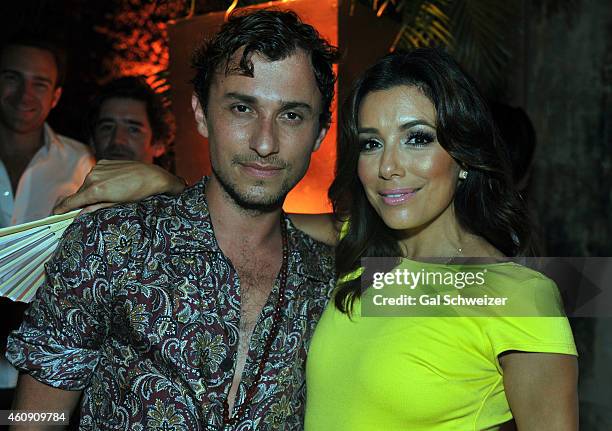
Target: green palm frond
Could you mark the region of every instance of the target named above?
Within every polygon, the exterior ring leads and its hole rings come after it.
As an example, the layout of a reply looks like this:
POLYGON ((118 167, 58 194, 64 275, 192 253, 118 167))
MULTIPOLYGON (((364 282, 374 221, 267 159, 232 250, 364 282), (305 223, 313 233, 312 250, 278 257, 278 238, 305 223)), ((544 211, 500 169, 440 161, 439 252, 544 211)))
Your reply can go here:
POLYGON ((421 47, 443 47, 450 51, 467 70, 478 79, 485 89, 494 89, 504 82, 504 70, 511 57, 506 40, 511 31, 511 27, 518 19, 519 6, 515 0, 504 1, 492 0, 396 0, 378 1, 366 1, 379 17, 383 13, 392 16, 401 16, 402 26, 392 48, 409 49, 421 47))
POLYGON ((397 47, 407 49, 422 47, 432 47, 441 46, 448 47, 453 46, 453 37, 449 30, 450 26, 450 21, 445 9, 448 9, 448 1, 442 0, 433 0, 429 1, 417 0, 405 0, 398 7, 402 14, 402 23, 401 36, 397 42, 397 47))
POLYGON ((477 77, 484 88, 494 88, 504 80, 504 69, 511 58, 511 54, 507 46, 507 38, 511 31, 511 26, 517 22, 519 6, 515 1, 477 0, 456 0, 451 3, 449 10, 451 32, 456 43, 451 51, 459 62, 470 72, 477 77))

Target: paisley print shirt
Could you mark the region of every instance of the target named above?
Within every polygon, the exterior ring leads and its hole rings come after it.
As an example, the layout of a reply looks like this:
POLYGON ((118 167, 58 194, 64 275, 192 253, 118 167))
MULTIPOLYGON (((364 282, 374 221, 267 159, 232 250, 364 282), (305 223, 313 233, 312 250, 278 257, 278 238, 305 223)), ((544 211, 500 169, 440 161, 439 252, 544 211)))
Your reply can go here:
MULTIPOLYGON (((67 390, 83 390, 80 429, 164 430, 302 430, 305 396, 305 361, 312 333, 334 286, 334 267, 332 249, 297 230, 286 216, 289 252, 287 287, 280 328, 253 397, 241 416, 228 425, 223 421, 223 409, 233 378, 239 338, 240 304, 240 282, 237 273, 216 242, 205 198, 205 179, 176 197, 159 195, 142 202, 118 206, 81 217, 67 229, 54 256, 47 266, 47 283, 38 292, 21 326, 9 339, 7 358, 17 367, 47 385, 67 390)), ((254 379, 272 323, 273 312, 278 296, 278 277, 253 332, 246 364, 235 402, 234 413, 239 410, 254 379)))

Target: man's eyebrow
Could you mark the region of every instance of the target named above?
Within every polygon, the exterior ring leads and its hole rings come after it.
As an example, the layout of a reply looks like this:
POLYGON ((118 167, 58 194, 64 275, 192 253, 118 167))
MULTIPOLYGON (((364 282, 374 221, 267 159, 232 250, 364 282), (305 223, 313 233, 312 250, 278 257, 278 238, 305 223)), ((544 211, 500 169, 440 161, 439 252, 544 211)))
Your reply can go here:
POLYGON ((310 113, 314 110, 313 109, 312 106, 307 103, 303 102, 291 101, 287 101, 289 102, 283 102, 282 107, 283 110, 297 109, 301 109, 305 110, 310 113))
MULTIPOLYGON (((414 120, 401 124, 399 127, 400 130, 407 130, 415 126, 420 125, 425 125, 435 129, 435 127, 425 120, 418 119, 414 120)), ((357 133, 364 133, 364 134, 368 133, 375 134, 379 132, 377 128, 359 128, 357 133)))
POLYGON ((257 99, 255 97, 235 92, 227 92, 229 93, 225 93, 224 98, 229 99, 234 99, 245 102, 246 103, 255 104, 257 103, 257 99))
POLYGON ((51 85, 53 85, 53 81, 49 78, 42 76, 34 76, 34 80, 37 82, 43 82, 47 83, 51 85))
POLYGON ((119 119, 111 117, 100 117, 96 122, 96 124, 98 124, 106 122, 114 123, 121 122, 127 123, 131 125, 142 126, 140 127, 144 126, 144 123, 140 121, 131 119, 119 119))
POLYGON ((22 76, 22 73, 17 70, 12 69, 8 68, 2 68, 1 70, 0 68, 0 73, 8 73, 22 76))
MULTIPOLYGON (((53 84, 53 80, 50 78, 46 76, 42 75, 35 75, 32 77, 35 81, 39 81, 48 82, 49 84, 53 84)), ((5 69, 0 69, 0 73, 12 73, 16 75, 23 76, 23 72, 22 72, 18 70, 7 68, 3 68, 5 69)))
MULTIPOLYGON (((37 82, 44 82, 53 85, 53 80, 45 76, 39 75, 33 75, 33 80, 37 82)), ((21 71, 13 69, 7 68, 2 68, 4 69, 0 69, 0 73, 5 73, 17 75, 23 77, 24 75, 21 71)))
MULTIPOLYGON (((305 102, 293 101, 282 101, 281 104, 281 110, 296 109, 303 109, 309 112, 314 111, 311 105, 305 102)), ((254 105, 257 104, 257 98, 255 97, 235 92, 229 92, 224 94, 224 98, 229 99, 233 99, 254 105)))

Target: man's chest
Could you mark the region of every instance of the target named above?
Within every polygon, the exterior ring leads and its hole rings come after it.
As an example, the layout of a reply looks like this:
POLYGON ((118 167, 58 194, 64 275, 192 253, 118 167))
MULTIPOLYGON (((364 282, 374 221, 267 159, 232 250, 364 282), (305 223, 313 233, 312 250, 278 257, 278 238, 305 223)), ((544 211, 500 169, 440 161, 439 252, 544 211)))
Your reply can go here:
MULTIPOLYGON (((259 319, 266 303, 275 301, 270 295, 277 281, 279 268, 274 261, 263 259, 256 259, 250 260, 247 258, 233 259, 233 266, 235 270, 235 282, 233 285, 236 289, 236 294, 239 298, 240 306, 240 335, 242 340, 248 340, 255 325, 259 319)), ((283 286, 284 291, 287 286, 283 286)))
POLYGON ((278 300, 277 268, 240 267, 242 273, 227 260, 212 259, 204 254, 189 254, 185 253, 147 261, 139 268, 135 268, 116 281, 118 287, 113 304, 113 337, 122 344, 127 344, 153 359, 159 359, 166 364, 183 369, 195 378, 223 380, 231 378, 227 364, 235 361, 240 337, 245 331, 253 334, 253 341, 249 344, 248 357, 257 358, 261 353, 271 326, 276 318, 280 329, 274 344, 280 347, 273 353, 281 363, 305 355, 316 322, 326 302, 324 283, 318 282, 295 276, 288 276, 283 308, 275 318, 274 310, 278 300), (289 345, 287 339, 293 340, 289 345))
POLYGON ((145 262, 140 271, 135 269, 120 282, 114 302, 114 321, 107 355, 120 369, 108 374, 110 381, 118 375, 127 380, 120 384, 126 388, 140 387, 145 382, 166 382, 169 391, 183 394, 192 399, 204 422, 218 421, 229 395, 239 351, 239 340, 242 332, 241 313, 238 292, 242 294, 245 287, 255 294, 248 296, 250 305, 262 304, 260 312, 249 314, 252 337, 246 352, 245 377, 238 387, 234 409, 238 410, 253 385, 258 394, 257 402, 250 401, 246 410, 241 410, 244 416, 285 423, 290 420, 300 422, 304 401, 306 353, 315 325, 326 301, 325 296, 316 296, 313 292, 324 291, 320 283, 297 276, 288 277, 285 302, 278 319, 278 330, 272 342, 263 373, 256 379, 258 367, 273 326, 278 286, 273 268, 265 281, 270 286, 268 295, 253 292, 255 284, 245 286, 245 278, 264 283, 263 270, 240 278, 235 266, 226 261, 212 260, 201 255, 182 254, 157 263, 145 262))

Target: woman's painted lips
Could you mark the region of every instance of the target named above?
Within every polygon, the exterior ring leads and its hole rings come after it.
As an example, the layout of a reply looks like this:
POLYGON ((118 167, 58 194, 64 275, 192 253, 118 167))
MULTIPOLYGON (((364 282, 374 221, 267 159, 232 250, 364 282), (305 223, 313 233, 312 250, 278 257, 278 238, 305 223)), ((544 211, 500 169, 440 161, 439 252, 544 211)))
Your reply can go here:
POLYGON ((384 190, 378 193, 382 198, 383 202, 388 205, 398 205, 406 202, 415 196, 416 192, 420 191, 420 188, 407 188, 403 189, 384 190))

